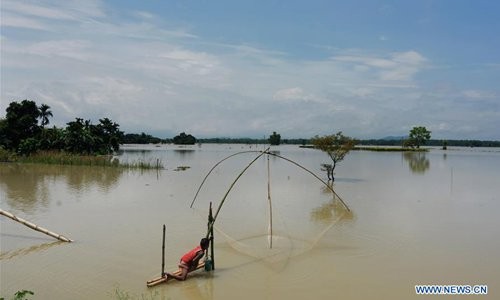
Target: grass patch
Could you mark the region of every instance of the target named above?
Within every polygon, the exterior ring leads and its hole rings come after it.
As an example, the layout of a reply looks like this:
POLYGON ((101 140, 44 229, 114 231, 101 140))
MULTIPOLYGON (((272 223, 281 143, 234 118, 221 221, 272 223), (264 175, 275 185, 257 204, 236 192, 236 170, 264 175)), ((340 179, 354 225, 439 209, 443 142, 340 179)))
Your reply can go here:
MULTIPOLYGON (((352 150, 366 151, 385 152, 425 152, 429 151, 429 150, 425 148, 421 148, 399 147, 391 147, 369 146, 355 146, 352 150)), ((301 145, 300 148, 303 148, 314 149, 316 148, 312 145, 301 145)))
MULTIPOLYGON (((13 297, 10 299, 15 300, 29 300, 28 295, 34 295, 34 292, 27 290, 23 290, 15 293, 13 297)), ((4 297, 0 297, 0 300, 5 300, 5 298, 4 297)))
POLYGON ((428 150, 429 149, 422 148, 418 148, 398 147, 387 147, 367 146, 357 146, 352 149, 354 150, 365 151, 386 152, 427 152, 428 150))
POLYGON ((94 166, 105 167, 129 168, 132 169, 153 169, 158 170, 164 168, 163 164, 157 159, 156 161, 150 160, 149 161, 141 160, 130 163, 128 162, 122 163, 116 158, 111 155, 80 155, 59 151, 42 151, 26 156, 17 155, 2 149, 0 149, 0 161, 7 162, 32 163, 39 164, 62 165, 94 166))

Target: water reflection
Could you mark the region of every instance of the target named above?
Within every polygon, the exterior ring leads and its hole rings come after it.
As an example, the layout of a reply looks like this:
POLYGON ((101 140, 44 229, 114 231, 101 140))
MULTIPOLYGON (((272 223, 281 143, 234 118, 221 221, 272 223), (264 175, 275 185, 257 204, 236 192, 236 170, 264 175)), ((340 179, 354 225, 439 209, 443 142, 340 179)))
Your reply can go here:
POLYGON ((102 192, 106 193, 118 183, 120 177, 125 170, 118 168, 107 168, 97 167, 75 166, 43 165, 41 164, 0 164, 0 188, 2 192, 6 194, 6 200, 8 205, 13 208, 28 213, 32 213, 39 207, 47 207, 51 199, 51 187, 57 186, 61 182, 65 183, 67 187, 76 192, 80 192, 89 188, 96 187, 102 192))
POLYGON ((44 251, 56 245, 63 244, 66 242, 58 241, 52 241, 54 242, 50 242, 32 246, 4 252, 0 253, 0 261, 2 260, 6 260, 11 259, 17 257, 24 256, 31 253, 44 251))
POLYGON ((179 155, 180 157, 185 158, 193 156, 194 153, 195 155, 195 150, 193 149, 182 148, 178 149, 175 149, 173 150, 175 154, 179 155))
POLYGON ((403 156, 404 160, 408 162, 409 167, 412 172, 416 174, 424 174, 430 167, 430 162, 428 158, 426 157, 426 153, 424 152, 403 152, 403 156))
POLYGON ((332 198, 327 202, 318 207, 313 209, 310 214, 313 221, 325 224, 329 224, 336 223, 340 221, 352 221, 354 218, 352 211, 348 211, 338 198, 334 197, 331 190, 335 188, 332 182, 330 182, 329 187, 325 186, 322 187, 322 193, 327 194, 332 194, 332 198))

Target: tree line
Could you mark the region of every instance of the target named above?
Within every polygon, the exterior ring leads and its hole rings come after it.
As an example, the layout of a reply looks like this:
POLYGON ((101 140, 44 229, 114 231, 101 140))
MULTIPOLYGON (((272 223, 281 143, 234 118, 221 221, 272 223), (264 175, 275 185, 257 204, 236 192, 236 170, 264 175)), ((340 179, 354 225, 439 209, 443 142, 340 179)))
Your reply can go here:
POLYGON ((11 102, 6 109, 6 117, 0 120, 0 147, 21 155, 27 155, 42 150, 53 150, 64 151, 77 154, 109 154, 119 149, 119 145, 123 136, 123 132, 119 130, 119 125, 108 118, 99 119, 99 124, 94 124, 89 120, 85 120, 81 118, 75 118, 75 120, 67 123, 65 128, 59 128, 55 126, 48 128, 47 126, 50 122, 49 118, 54 116, 49 106, 45 104, 38 106, 34 101, 28 100, 24 100, 20 102, 11 102))
MULTIPOLYGON (((461 140, 453 140, 433 139, 429 139, 426 143, 427 146, 431 146, 440 147, 444 146, 465 147, 500 147, 500 141, 484 140, 469 140, 465 139, 461 140)), ((366 139, 358 140, 358 144, 362 145, 389 146, 403 146, 404 142, 407 139, 402 137, 398 139, 366 139)))
MULTIPOLYGON (((99 124, 94 124, 89 120, 77 117, 74 121, 68 122, 64 128, 52 127, 47 127, 53 114, 49 106, 45 104, 37 105, 34 101, 24 100, 20 102, 11 102, 6 110, 6 117, 0 120, 0 147, 23 155, 27 155, 40 150, 61 150, 78 154, 109 154, 119 149, 120 144, 127 143, 133 144, 166 143, 185 144, 208 143, 269 144, 273 145, 286 144, 295 144, 302 145, 311 144, 317 141, 317 137, 309 138, 282 139, 280 134, 274 132, 267 138, 227 138, 223 137, 198 139, 191 135, 183 132, 171 139, 163 139, 144 133, 139 134, 131 133, 126 134, 119 130, 119 125, 108 118, 99 119, 99 124)), ((377 139, 356 140, 356 144, 367 145, 418 147, 424 144, 431 146, 444 146, 489 147, 500 147, 500 141, 462 140, 442 140, 430 139, 430 132, 423 126, 413 128, 407 138, 377 139)))
POLYGON ((176 136, 170 139, 169 138, 163 139, 147 134, 143 132, 141 134, 129 133, 125 134, 122 139, 122 144, 150 144, 171 143, 185 145, 194 144, 198 141, 193 135, 183 132, 176 136))
POLYGON ((64 128, 54 126, 49 128, 50 118, 54 116, 49 105, 43 104, 39 105, 34 101, 25 99, 19 102, 12 101, 6 109, 6 118, 0 118, 0 148, 21 155, 28 155, 41 151, 64 151, 69 153, 85 155, 107 155, 119 150, 121 143, 135 143, 140 144, 157 143, 193 144, 197 141, 194 136, 183 132, 171 139, 161 139, 145 133, 137 134, 132 133, 126 134, 119 129, 119 125, 106 117, 99 120, 98 124, 93 124, 92 121, 77 117, 74 121, 68 122, 64 128))

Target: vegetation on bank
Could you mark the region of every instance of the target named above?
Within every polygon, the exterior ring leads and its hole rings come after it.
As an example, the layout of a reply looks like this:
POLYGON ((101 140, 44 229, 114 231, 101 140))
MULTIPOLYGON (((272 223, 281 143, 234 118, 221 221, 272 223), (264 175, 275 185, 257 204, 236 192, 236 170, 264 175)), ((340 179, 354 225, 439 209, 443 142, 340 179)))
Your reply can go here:
POLYGON ((163 168, 160 162, 148 162, 140 161, 132 163, 121 163, 111 155, 118 150, 124 133, 119 130, 119 125, 107 118, 99 119, 99 124, 94 124, 89 120, 78 118, 68 123, 64 129, 54 126, 50 128, 45 127, 49 124, 49 117, 53 116, 49 106, 45 104, 38 106, 34 101, 24 100, 20 102, 11 102, 6 110, 6 119, 0 119, 0 162, 16 162, 73 165, 106 166, 147 169, 159 169, 163 168))
POLYGON ((163 139, 155 137, 146 133, 142 132, 141 134, 130 133, 124 134, 124 135, 121 141, 124 144, 153 144, 168 143, 171 141, 168 139, 163 139))
POLYGON ((89 120, 85 120, 81 118, 75 118, 75 120, 67 123, 66 128, 59 128, 55 126, 51 128, 46 127, 49 123, 49 117, 53 117, 49 106, 44 104, 38 106, 34 101, 26 100, 19 102, 11 102, 6 110, 6 119, 0 119, 0 146, 9 151, 22 156, 29 156, 40 151, 64 151, 72 154, 85 155, 108 155, 119 149, 119 145, 123 134, 119 129, 119 125, 108 118, 99 119, 99 124, 94 124, 89 120))
MULTIPOLYGON (((44 104, 38 106, 34 101, 24 100, 19 102, 11 102, 6 110, 6 118, 0 118, 0 161, 24 161, 48 163, 58 162, 64 164, 106 165, 113 166, 122 164, 101 156, 109 156, 119 150, 121 144, 125 143, 136 144, 144 144, 173 143, 183 145, 199 143, 258 144, 269 144, 273 145, 288 144, 309 145, 314 142, 316 138, 304 139, 282 139, 280 133, 274 132, 267 138, 258 139, 250 138, 213 138, 197 139, 192 135, 183 132, 171 139, 161 139, 145 133, 137 134, 125 134, 119 130, 119 125, 108 118, 99 119, 98 125, 78 117, 74 121, 68 122, 64 128, 53 127, 49 128, 50 119, 53 115, 48 105, 44 104)), ((407 151, 419 149, 421 145, 440 146, 444 149, 455 146, 478 147, 500 147, 500 141, 460 140, 432 140, 429 131, 423 126, 412 127, 408 137, 402 137, 381 139, 355 140, 359 146, 353 150, 388 151, 407 151), (398 147, 381 147, 379 146, 400 146, 398 147)), ((137 164, 142 168, 158 168, 159 162, 142 162, 137 164)), ((137 167, 136 164, 131 165, 126 164, 127 167, 137 167)))
POLYGON ((46 151, 41 151, 28 155, 18 155, 0 148, 0 162, 38 163, 42 164, 88 166, 112 167, 138 169, 146 170, 151 169, 163 169, 164 167, 161 161, 152 159, 148 161, 141 160, 135 161, 131 163, 127 162, 121 162, 116 158, 111 155, 79 155, 66 152, 46 151))

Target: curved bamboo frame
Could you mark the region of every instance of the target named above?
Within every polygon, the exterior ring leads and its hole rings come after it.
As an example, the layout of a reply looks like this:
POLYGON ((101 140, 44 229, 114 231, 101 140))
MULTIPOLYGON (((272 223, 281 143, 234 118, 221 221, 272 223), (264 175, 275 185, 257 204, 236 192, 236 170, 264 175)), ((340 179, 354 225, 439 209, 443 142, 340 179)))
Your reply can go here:
POLYGON ((191 209, 196 200, 199 193, 206 180, 216 167, 226 160, 233 157, 241 154, 252 153, 259 153, 239 174, 231 184, 220 202, 212 221, 209 227, 209 231, 214 223, 227 197, 232 189, 236 183, 252 164, 265 154, 273 156, 284 160, 289 162, 302 169, 310 174, 325 185, 341 202, 345 209, 349 212, 351 211, 347 205, 338 194, 334 191, 332 187, 307 168, 292 160, 277 154, 273 153, 268 150, 271 148, 267 148, 267 149, 263 151, 251 150, 238 152, 228 156, 224 158, 215 164, 209 171, 198 188, 196 193, 190 205, 191 209))

